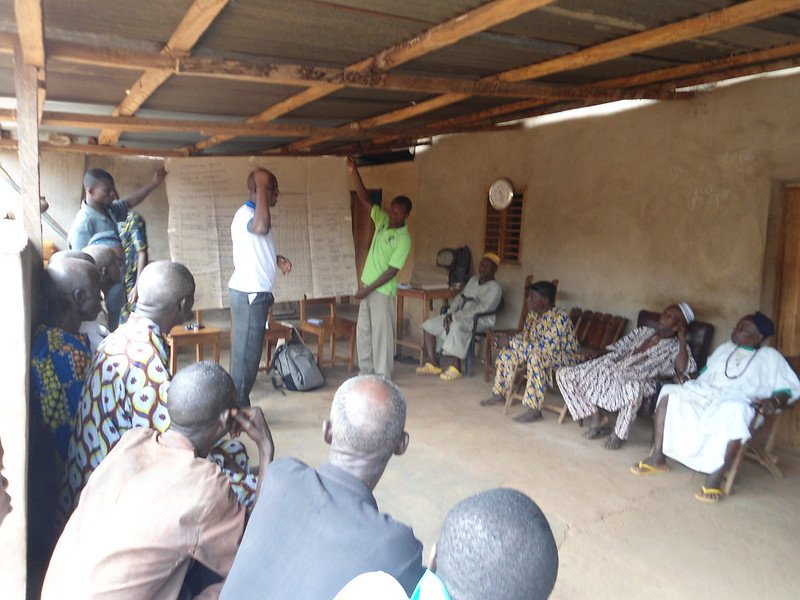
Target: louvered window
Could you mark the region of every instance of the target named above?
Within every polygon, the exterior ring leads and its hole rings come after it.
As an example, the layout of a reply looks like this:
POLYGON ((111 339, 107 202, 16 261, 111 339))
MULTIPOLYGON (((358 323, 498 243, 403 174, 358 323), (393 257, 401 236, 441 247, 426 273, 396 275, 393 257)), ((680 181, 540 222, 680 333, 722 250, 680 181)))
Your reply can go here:
POLYGON ((498 211, 490 204, 488 196, 485 205, 484 252, 495 252, 500 256, 502 263, 515 264, 520 264, 522 233, 523 211, 523 194, 515 194, 510 204, 506 209, 498 211))

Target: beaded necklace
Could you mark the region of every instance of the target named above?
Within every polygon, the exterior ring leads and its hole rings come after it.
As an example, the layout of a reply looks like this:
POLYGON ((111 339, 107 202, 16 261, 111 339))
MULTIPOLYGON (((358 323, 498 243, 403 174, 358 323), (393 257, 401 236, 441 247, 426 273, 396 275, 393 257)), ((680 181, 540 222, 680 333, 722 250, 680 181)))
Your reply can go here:
POLYGON ((746 348, 752 350, 751 355, 744 367, 738 374, 734 375, 729 374, 728 371, 730 361, 733 356, 740 347, 736 346, 730 354, 726 360, 725 367, 725 375, 727 378, 732 380, 741 377, 744 373, 749 367, 755 357, 757 353, 756 349, 745 346, 740 346, 742 348, 746 348))

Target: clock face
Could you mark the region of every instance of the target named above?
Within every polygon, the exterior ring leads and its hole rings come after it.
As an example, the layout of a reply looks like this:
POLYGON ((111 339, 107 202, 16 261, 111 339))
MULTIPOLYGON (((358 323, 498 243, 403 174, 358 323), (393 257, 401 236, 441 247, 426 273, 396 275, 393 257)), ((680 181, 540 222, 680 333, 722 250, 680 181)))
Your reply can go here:
POLYGON ((497 180, 490 186, 489 193, 489 201, 493 208, 497 210, 503 210, 509 206, 513 198, 514 193, 512 183, 507 179, 502 178, 497 180))

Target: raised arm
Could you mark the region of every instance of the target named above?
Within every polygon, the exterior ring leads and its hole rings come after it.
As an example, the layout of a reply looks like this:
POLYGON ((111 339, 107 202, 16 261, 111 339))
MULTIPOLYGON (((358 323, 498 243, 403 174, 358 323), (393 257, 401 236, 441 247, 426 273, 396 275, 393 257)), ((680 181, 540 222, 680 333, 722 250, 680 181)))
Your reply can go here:
POLYGON ((373 206, 370 201, 368 193, 359 172, 354 159, 351 157, 347 157, 347 167, 356 189, 356 194, 359 201, 369 212, 373 206))
POLYGON ((254 174, 256 205, 254 216, 248 225, 248 231, 258 235, 266 235, 271 230, 271 216, 269 202, 269 188, 272 183, 271 178, 268 172, 260 170, 256 170, 254 174))
POLYGON ((157 187, 163 182, 168 172, 164 168, 160 168, 154 174, 152 182, 144 186, 124 199, 128 204, 130 209, 139 204, 157 187))

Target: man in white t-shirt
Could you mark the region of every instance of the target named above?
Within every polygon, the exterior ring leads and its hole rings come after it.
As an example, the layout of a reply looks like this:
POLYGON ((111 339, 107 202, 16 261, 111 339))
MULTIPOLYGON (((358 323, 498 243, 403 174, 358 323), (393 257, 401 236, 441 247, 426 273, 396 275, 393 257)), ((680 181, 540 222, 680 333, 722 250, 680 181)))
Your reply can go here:
POLYGON ((278 268, 284 274, 291 272, 292 264, 288 259, 276 253, 273 236, 270 208, 276 206, 279 194, 278 181, 272 173, 262 168, 258 168, 249 174, 247 182, 251 198, 235 213, 231 226, 234 272, 229 282, 229 289, 232 324, 231 357, 231 375, 234 381, 240 406, 250 406, 249 394, 254 384, 261 358, 268 312, 274 301, 272 293, 278 268))

